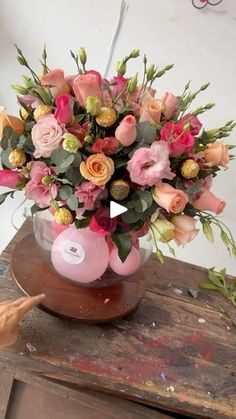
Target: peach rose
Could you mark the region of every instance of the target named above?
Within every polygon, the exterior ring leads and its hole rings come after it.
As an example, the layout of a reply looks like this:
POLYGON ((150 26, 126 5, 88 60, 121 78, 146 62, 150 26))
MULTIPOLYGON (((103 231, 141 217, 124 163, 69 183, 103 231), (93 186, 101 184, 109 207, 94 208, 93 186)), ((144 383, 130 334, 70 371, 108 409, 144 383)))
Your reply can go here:
POLYGON ((88 180, 93 184, 98 185, 103 185, 107 183, 110 179, 114 171, 114 163, 112 159, 108 157, 101 153, 97 153, 99 154, 92 155, 87 158, 86 162, 82 162, 80 165, 80 171, 83 177, 88 180))
POLYGON ((174 235, 174 239, 177 245, 180 246, 180 245, 184 246, 195 238, 199 231, 200 230, 196 229, 196 225, 197 221, 193 218, 184 214, 176 216, 175 216, 171 219, 171 223, 175 226, 174 235))
POLYGON ((154 124, 159 123, 161 118, 161 113, 164 111, 165 107, 164 103, 160 100, 152 99, 147 99, 142 102, 142 104, 140 112, 140 118, 139 122, 143 122, 148 121, 154 124))
POLYGON ((124 146, 128 146, 132 144, 135 140, 137 135, 136 120, 134 116, 132 115, 128 115, 123 118, 123 119, 119 125, 116 129, 115 134, 116 139, 124 146))
POLYGON ((61 94, 68 93, 70 92, 70 88, 68 84, 66 82, 64 76, 64 71, 61 69, 55 69, 51 71, 50 71, 41 77, 41 82, 42 86, 46 87, 50 87, 51 92, 54 98, 55 97, 61 94))
POLYGON ((205 161, 207 162, 209 166, 222 166, 226 167, 229 162, 229 159, 228 146, 221 142, 216 142, 212 144, 211 144, 204 152, 205 161))
POLYGON ((80 104, 81 106, 85 107, 88 96, 91 96, 96 97, 101 99, 101 93, 99 80, 96 74, 94 74, 88 73, 90 74, 78 75, 73 82, 73 88, 76 98, 80 104))
POLYGON ((35 158, 46 157, 50 157, 53 151, 53 150, 57 149, 63 140, 64 129, 64 125, 60 125, 56 119, 53 114, 48 114, 42 117, 41 117, 39 121, 33 126, 31 134, 32 134, 32 141, 35 147, 34 156, 35 158))
POLYGON ((221 213, 224 209, 226 205, 226 202, 221 200, 217 197, 210 191, 207 189, 201 194, 199 198, 193 201, 193 207, 199 210, 208 210, 216 213, 217 215, 221 213))
POLYGON ((164 113, 165 117, 167 120, 171 119, 171 116, 177 111, 178 107, 179 101, 176 96, 175 97, 172 93, 166 92, 161 98, 161 100, 165 105, 164 113))
POLYGON ((22 120, 14 116, 8 115, 4 112, 4 107, 0 107, 0 140, 3 134, 3 131, 6 126, 10 126, 13 129, 14 133, 21 135, 24 131, 25 124, 24 123, 22 120))
POLYGON ((153 198, 160 207, 165 208, 167 212, 176 214, 182 212, 189 200, 188 196, 182 191, 173 187, 167 183, 162 183, 158 186, 153 187, 153 198))

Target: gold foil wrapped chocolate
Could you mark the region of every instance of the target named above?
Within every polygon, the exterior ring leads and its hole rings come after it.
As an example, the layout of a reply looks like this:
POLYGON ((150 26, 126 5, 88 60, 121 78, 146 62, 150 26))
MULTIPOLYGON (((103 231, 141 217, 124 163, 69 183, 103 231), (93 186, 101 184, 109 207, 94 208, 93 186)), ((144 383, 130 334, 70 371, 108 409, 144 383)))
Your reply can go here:
POLYGON ((21 167, 25 164, 26 160, 26 155, 24 151, 25 150, 19 149, 14 149, 10 152, 9 157, 9 163, 14 167, 21 167))
POLYGON ((123 180, 116 180, 114 181, 113 181, 110 187, 110 193, 112 197, 116 200, 123 200, 129 195, 130 189, 129 183, 123 180))
POLYGON ((188 159, 182 164, 181 169, 181 173, 184 178, 189 179, 193 178, 197 176, 199 172, 199 167, 198 163, 191 159, 188 159))
POLYGON ((36 122, 42 117, 50 113, 51 111, 51 107, 47 105, 39 105, 34 111, 33 115, 36 122))
POLYGON ((103 127, 109 127, 113 125, 117 119, 115 110, 111 108, 107 107, 102 107, 100 112, 96 119, 97 124, 103 127))
POLYGON ((68 209, 64 207, 57 209, 54 214, 54 218, 57 223, 65 226, 73 223, 73 218, 72 214, 69 209, 68 209))

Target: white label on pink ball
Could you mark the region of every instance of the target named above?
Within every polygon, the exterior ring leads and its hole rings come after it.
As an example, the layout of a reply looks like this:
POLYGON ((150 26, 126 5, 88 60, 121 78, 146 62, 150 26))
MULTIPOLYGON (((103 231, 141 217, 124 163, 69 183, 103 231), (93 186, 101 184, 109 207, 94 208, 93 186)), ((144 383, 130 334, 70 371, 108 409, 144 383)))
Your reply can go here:
POLYGON ((71 241, 67 240, 63 245, 62 251, 61 252, 63 257, 65 261, 71 264, 77 264, 81 263, 84 259, 85 258, 85 254, 84 250, 81 245, 80 245, 76 242, 71 241))

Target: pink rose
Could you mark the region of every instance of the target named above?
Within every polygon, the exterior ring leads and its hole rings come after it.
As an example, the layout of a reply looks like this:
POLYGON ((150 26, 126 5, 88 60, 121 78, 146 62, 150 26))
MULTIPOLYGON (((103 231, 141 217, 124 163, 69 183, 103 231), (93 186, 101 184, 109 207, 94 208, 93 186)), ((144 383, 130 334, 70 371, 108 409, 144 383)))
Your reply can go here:
POLYGON ((100 87, 102 84, 102 82, 103 80, 101 75, 98 71, 94 70, 86 70, 85 73, 86 75, 89 74, 95 75, 97 77, 99 85, 100 87))
POLYGON ((166 183, 162 183, 158 186, 155 186, 153 190, 153 198, 158 205, 166 210, 167 212, 177 214, 181 212, 182 212, 189 200, 188 196, 181 190, 177 189, 170 185, 166 183))
POLYGON ((64 133, 64 128, 58 124, 58 122, 52 113, 41 118, 32 128, 32 141, 35 147, 34 158, 46 157, 50 157, 53 150, 57 149, 62 141, 62 137, 64 133))
POLYGON ((117 76, 112 78, 111 83, 112 95, 114 98, 118 96, 123 90, 128 80, 128 79, 122 76, 117 76))
POLYGON ((28 107, 35 108, 40 105, 43 104, 42 100, 39 99, 39 98, 32 95, 23 95, 19 97, 19 100, 20 104, 21 102, 25 104, 28 107))
POLYGON ((177 245, 180 246, 180 245, 184 246, 191 241, 196 237, 199 231, 200 230, 196 229, 196 225, 197 221, 193 218, 184 214, 176 216, 175 216, 171 219, 171 223, 174 224, 175 228, 174 233, 174 239, 177 245))
POLYGON ((132 115, 128 115, 123 118, 123 119, 119 125, 116 129, 115 134, 116 139, 124 146, 128 146, 132 144, 135 140, 137 135, 136 120, 134 116, 132 115))
POLYGON ((175 177, 175 174, 171 172, 170 168, 169 155, 169 149, 167 144, 163 141, 156 141, 152 143, 151 148, 140 148, 135 151, 131 159, 127 165, 127 170, 129 171, 132 182, 136 183, 143 186, 151 186, 160 184, 161 180, 164 178, 171 180, 175 177))
POLYGON ((22 175, 18 171, 6 169, 2 169, 1 171, 0 169, 0 186, 16 189, 18 184, 20 184, 22 180, 22 175))
POLYGON ((104 237, 111 234, 116 230, 117 222, 116 218, 110 218, 110 212, 109 208, 105 207, 98 209, 95 214, 95 215, 92 216, 89 227, 91 231, 92 231, 99 234, 104 237))
POLYGON ((202 126, 201 122, 199 120, 196 116, 189 114, 188 113, 181 121, 182 125, 189 124, 190 127, 189 128, 190 133, 194 136, 198 135, 201 130, 202 126))
POLYGON ((100 88, 99 79, 97 75, 95 74, 89 74, 91 73, 83 75, 78 75, 75 79, 73 83, 73 88, 75 93, 76 99, 77 99, 81 106, 85 107, 86 105, 86 100, 88 96, 92 96, 96 97, 101 98, 101 92, 100 88))
POLYGON ((92 145, 91 149, 93 153, 103 153, 109 155, 110 155, 116 152, 118 147, 119 142, 118 141, 115 137, 103 137, 105 138, 100 138, 96 140, 94 144, 92 145))
POLYGON ((57 120, 60 124, 65 124, 65 125, 70 123, 73 117, 73 97, 69 94, 65 94, 57 96, 55 100, 56 108, 54 115, 57 120))
POLYGON ((182 123, 178 123, 166 122, 160 131, 160 136, 161 140, 165 141, 168 143, 170 151, 170 156, 174 157, 178 157, 182 154, 187 154, 192 150, 195 141, 193 136, 190 131, 185 131, 182 123))
POLYGON ((161 100, 165 105, 164 113, 165 117, 167 120, 171 119, 172 115, 178 110, 179 101, 176 96, 175 97, 172 93, 166 92, 161 98, 161 100))
POLYGON ((198 209, 199 210, 208 210, 216 213, 217 215, 221 213, 224 209, 226 205, 226 202, 221 200, 217 197, 210 191, 207 189, 202 193, 198 199, 194 200, 192 204, 194 208, 198 209))
POLYGON ((55 69, 51 71, 50 71, 41 77, 41 82, 42 86, 47 87, 49 87, 54 98, 55 97, 60 94, 69 93, 70 89, 69 85, 66 83, 64 75, 64 71, 61 69, 55 69))
POLYGON ((140 118, 139 122, 145 122, 147 121, 153 124, 155 124, 159 123, 161 118, 161 114, 164 110, 164 105, 162 101, 161 100, 151 99, 147 99, 142 102, 142 104, 140 112, 140 118))
POLYGON ((33 200, 40 208, 45 208, 50 206, 50 201, 56 198, 58 190, 57 186, 52 183, 46 186, 42 181, 45 176, 50 176, 53 172, 53 168, 49 167, 42 161, 38 161, 32 163, 30 174, 30 180, 26 186, 26 197, 33 200))
POLYGON ((96 206, 96 204, 99 198, 99 196, 102 197, 104 190, 104 186, 98 186, 93 184, 89 182, 83 182, 83 183, 75 188, 75 193, 74 193, 80 203, 84 203, 84 208, 87 210, 93 210, 96 206))
POLYGON ((227 167, 227 166, 229 162, 229 156, 228 149, 227 145, 226 145, 221 142, 216 142, 214 143, 209 145, 209 146, 204 152, 205 161, 208 163, 208 166, 220 166, 227 167))

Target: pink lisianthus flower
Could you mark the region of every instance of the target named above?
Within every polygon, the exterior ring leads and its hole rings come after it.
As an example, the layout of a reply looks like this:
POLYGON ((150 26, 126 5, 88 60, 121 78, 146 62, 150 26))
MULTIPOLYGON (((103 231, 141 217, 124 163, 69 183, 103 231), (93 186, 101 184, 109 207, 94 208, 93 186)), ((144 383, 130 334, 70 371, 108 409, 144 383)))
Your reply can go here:
POLYGON ((97 233, 103 237, 110 235, 116 230, 117 222, 116 216, 115 218, 110 218, 110 212, 109 208, 105 207, 98 209, 94 215, 92 216, 89 227, 91 231, 97 233))
POLYGON ((123 119, 119 125, 116 129, 115 134, 116 139, 124 146, 128 146, 132 144, 135 140, 137 136, 137 129, 136 127, 137 125, 135 117, 132 115, 128 115, 123 118, 123 119))
POLYGON ((170 168, 169 153, 169 148, 167 143, 163 141, 156 141, 152 143, 151 148, 140 148, 135 151, 130 161, 128 162, 127 166, 132 182, 144 186, 148 186, 159 185, 163 179, 167 179, 172 180, 175 176, 175 174, 171 172, 170 168))
POLYGON ((53 172, 53 168, 47 166, 43 161, 37 161, 32 163, 30 174, 30 180, 26 186, 26 197, 33 200, 40 208, 45 208, 50 206, 50 201, 56 198, 58 190, 57 186, 54 183, 46 184, 43 183, 43 177, 50 176, 53 172))
POLYGON ((188 124, 189 124, 189 129, 190 133, 194 136, 198 135, 201 130, 202 126, 201 122, 199 120, 196 116, 189 114, 187 114, 181 121, 181 123, 185 125, 188 124))
POLYGON ((32 141, 35 147, 34 158, 46 157, 50 157, 53 150, 57 149, 62 141, 62 137, 65 131, 64 126, 59 124, 56 118, 52 114, 48 114, 45 116, 40 118, 40 120, 33 126, 32 131, 32 141))
POLYGON ((2 169, 1 171, 0 169, 0 186, 7 187, 12 189, 16 189, 18 184, 20 184, 22 180, 22 176, 20 172, 13 170, 6 169, 2 169))
POLYGON ((79 75, 76 77, 73 83, 73 89, 75 93, 76 98, 81 106, 85 107, 86 105, 86 101, 88 96, 92 96, 96 97, 100 99, 101 97, 100 83, 97 75, 93 73, 88 73, 90 74, 79 75))
POLYGON ((95 141, 91 148, 93 153, 103 153, 109 155, 110 155, 116 152, 119 143, 115 137, 106 137, 104 138, 100 138, 95 141))
POLYGON ((69 85, 66 83, 64 75, 64 71, 61 69, 55 69, 51 71, 50 71, 41 77, 41 82, 42 86, 50 88, 53 97, 66 93, 69 93, 70 89, 69 85))
POLYGON ((97 207, 99 196, 101 199, 104 191, 104 186, 99 186, 95 185, 90 182, 83 182, 83 183, 75 188, 75 195, 78 199, 79 202, 84 204, 84 208, 87 210, 92 210, 97 207))
POLYGON ((69 94, 65 94, 57 96, 55 100, 56 108, 54 115, 57 120, 59 124, 65 124, 65 125, 70 123, 73 117, 73 97, 69 94))
POLYGON ((226 202, 220 199, 213 194, 210 190, 206 189, 200 196, 199 198, 194 200, 192 204, 194 208, 198 209, 199 210, 208 210, 213 212, 217 214, 218 215, 223 211, 226 205, 226 202))
POLYGON ((170 156, 174 157, 178 157, 182 154, 187 154, 192 150, 195 141, 193 136, 190 131, 184 130, 184 127, 182 123, 178 123, 166 122, 160 132, 160 140, 168 142, 170 152, 170 156))
POLYGON ((161 101, 165 104, 164 115, 167 120, 171 119, 172 115, 178 110, 179 101, 177 97, 172 94, 172 93, 167 92, 161 97, 161 101))
POLYGON ((42 104, 43 104, 42 100, 37 97, 36 97, 32 95, 23 95, 19 97, 21 103, 22 101, 25 105, 34 109, 38 106, 42 104))

